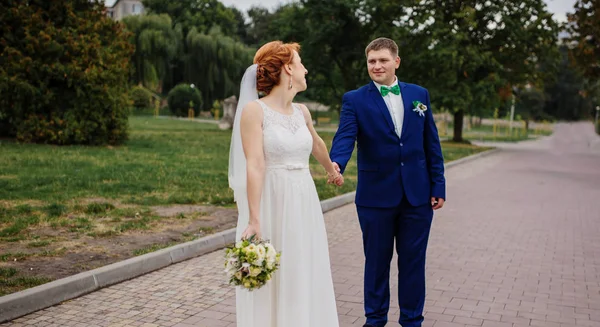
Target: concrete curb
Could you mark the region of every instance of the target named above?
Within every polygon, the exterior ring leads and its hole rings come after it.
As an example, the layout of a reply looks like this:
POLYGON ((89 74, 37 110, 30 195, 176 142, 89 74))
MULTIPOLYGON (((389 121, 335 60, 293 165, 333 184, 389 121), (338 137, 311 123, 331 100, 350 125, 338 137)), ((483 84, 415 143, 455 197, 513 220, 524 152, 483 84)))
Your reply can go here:
POLYGON ((223 248, 234 241, 235 229, 230 229, 203 238, 132 258, 96 269, 58 280, 6 296, 0 297, 0 323, 5 322, 30 313, 97 290, 112 285, 119 283, 191 258, 223 248))
MULTIPOLYGON (((122 282, 168 266, 186 260, 221 249, 234 242, 236 229, 232 228, 200 239, 184 243, 140 256, 132 258, 45 284, 19 292, 0 297, 0 323, 6 322, 28 314, 92 292, 102 288, 122 282)), ((355 197, 355 192, 350 192, 336 197, 321 201, 322 209, 324 213, 353 202, 355 197)), ((493 149, 444 164, 446 169, 461 164, 501 151, 497 149, 493 149)))
POLYGON ((446 170, 447 169, 462 164, 478 159, 482 158, 501 151, 501 149, 499 148, 495 148, 488 150, 469 156, 447 163, 444 165, 446 170))

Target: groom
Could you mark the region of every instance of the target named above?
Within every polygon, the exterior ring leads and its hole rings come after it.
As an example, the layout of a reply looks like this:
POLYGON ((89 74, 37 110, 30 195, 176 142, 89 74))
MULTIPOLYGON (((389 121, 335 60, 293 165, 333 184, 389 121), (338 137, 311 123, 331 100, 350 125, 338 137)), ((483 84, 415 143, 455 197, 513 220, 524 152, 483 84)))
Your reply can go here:
POLYGON ((425 271, 426 251, 434 210, 443 207, 445 196, 445 183, 443 158, 436 126, 431 111, 429 94, 426 89, 417 85, 399 82, 395 74, 400 64, 397 44, 388 38, 377 38, 366 47, 368 73, 373 81, 358 89, 346 93, 343 98, 339 128, 333 140, 330 157, 343 173, 352 154, 356 141, 358 146, 358 181, 355 202, 363 235, 363 244, 366 261, 364 276, 364 306, 366 318, 365 327, 381 327, 386 325, 390 299, 389 280, 390 266, 395 240, 398 257, 398 298, 400 309, 400 324, 404 327, 417 327, 422 325, 425 296, 425 271))

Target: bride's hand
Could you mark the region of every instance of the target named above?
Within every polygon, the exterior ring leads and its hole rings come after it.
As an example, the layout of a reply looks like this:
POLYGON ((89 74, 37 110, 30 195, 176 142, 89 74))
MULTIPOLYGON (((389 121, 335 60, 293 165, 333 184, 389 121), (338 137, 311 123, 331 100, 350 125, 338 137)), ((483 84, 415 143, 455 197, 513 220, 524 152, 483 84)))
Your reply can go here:
POLYGON ((249 223, 249 224, 242 234, 241 239, 248 239, 254 235, 254 239, 261 239, 260 224, 258 223, 249 223))
POLYGON ((343 185, 344 181, 343 175, 342 175, 337 171, 336 171, 332 173, 327 173, 328 178, 327 183, 330 184, 334 184, 338 186, 339 186, 343 185))

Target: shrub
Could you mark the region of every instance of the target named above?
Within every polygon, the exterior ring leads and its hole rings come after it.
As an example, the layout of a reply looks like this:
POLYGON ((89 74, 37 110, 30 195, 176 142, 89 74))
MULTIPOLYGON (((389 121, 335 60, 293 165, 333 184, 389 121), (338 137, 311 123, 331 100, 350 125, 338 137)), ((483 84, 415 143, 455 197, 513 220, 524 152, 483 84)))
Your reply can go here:
POLYGON ((152 92, 141 86, 136 86, 131 90, 130 94, 130 98, 133 102, 133 108, 141 110, 146 109, 152 107, 153 96, 152 92))
POLYGON ((183 83, 178 85, 171 90, 168 95, 168 104, 171 111, 174 115, 179 116, 187 116, 190 105, 192 102, 195 116, 197 116, 202 105, 202 97, 201 93, 197 88, 183 83))
POLYGON ((119 23, 113 21, 104 14, 104 2, 97 0, 48 1, 44 0, 5 0, 0 3, 0 91, 0 132, 1 136, 16 137, 18 141, 61 144, 118 144, 127 139, 128 100, 126 94, 129 72, 129 61, 134 49, 128 41, 128 35, 119 23))

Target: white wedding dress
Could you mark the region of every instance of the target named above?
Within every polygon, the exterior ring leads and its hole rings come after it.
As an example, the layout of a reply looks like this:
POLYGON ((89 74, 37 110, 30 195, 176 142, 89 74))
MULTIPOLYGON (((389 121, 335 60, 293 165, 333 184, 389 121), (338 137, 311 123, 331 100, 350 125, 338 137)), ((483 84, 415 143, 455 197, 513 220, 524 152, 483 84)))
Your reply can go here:
MULTIPOLYGON (((338 327, 339 325, 330 265, 327 237, 323 215, 315 185, 309 170, 309 158, 311 154, 313 142, 301 109, 294 105, 294 112, 291 116, 280 113, 270 108, 260 100, 256 100, 262 106, 264 114, 263 129, 264 150, 266 169, 260 211, 260 222, 262 237, 272 242, 276 249, 282 253, 279 270, 275 272, 273 279, 260 289, 251 291, 236 287, 237 327, 338 327)), ((246 224, 238 224, 236 239, 240 239, 242 232, 246 229, 246 224)), ((247 222, 247 216, 239 220, 247 222)), ((246 211, 239 215, 247 215, 246 211)))

